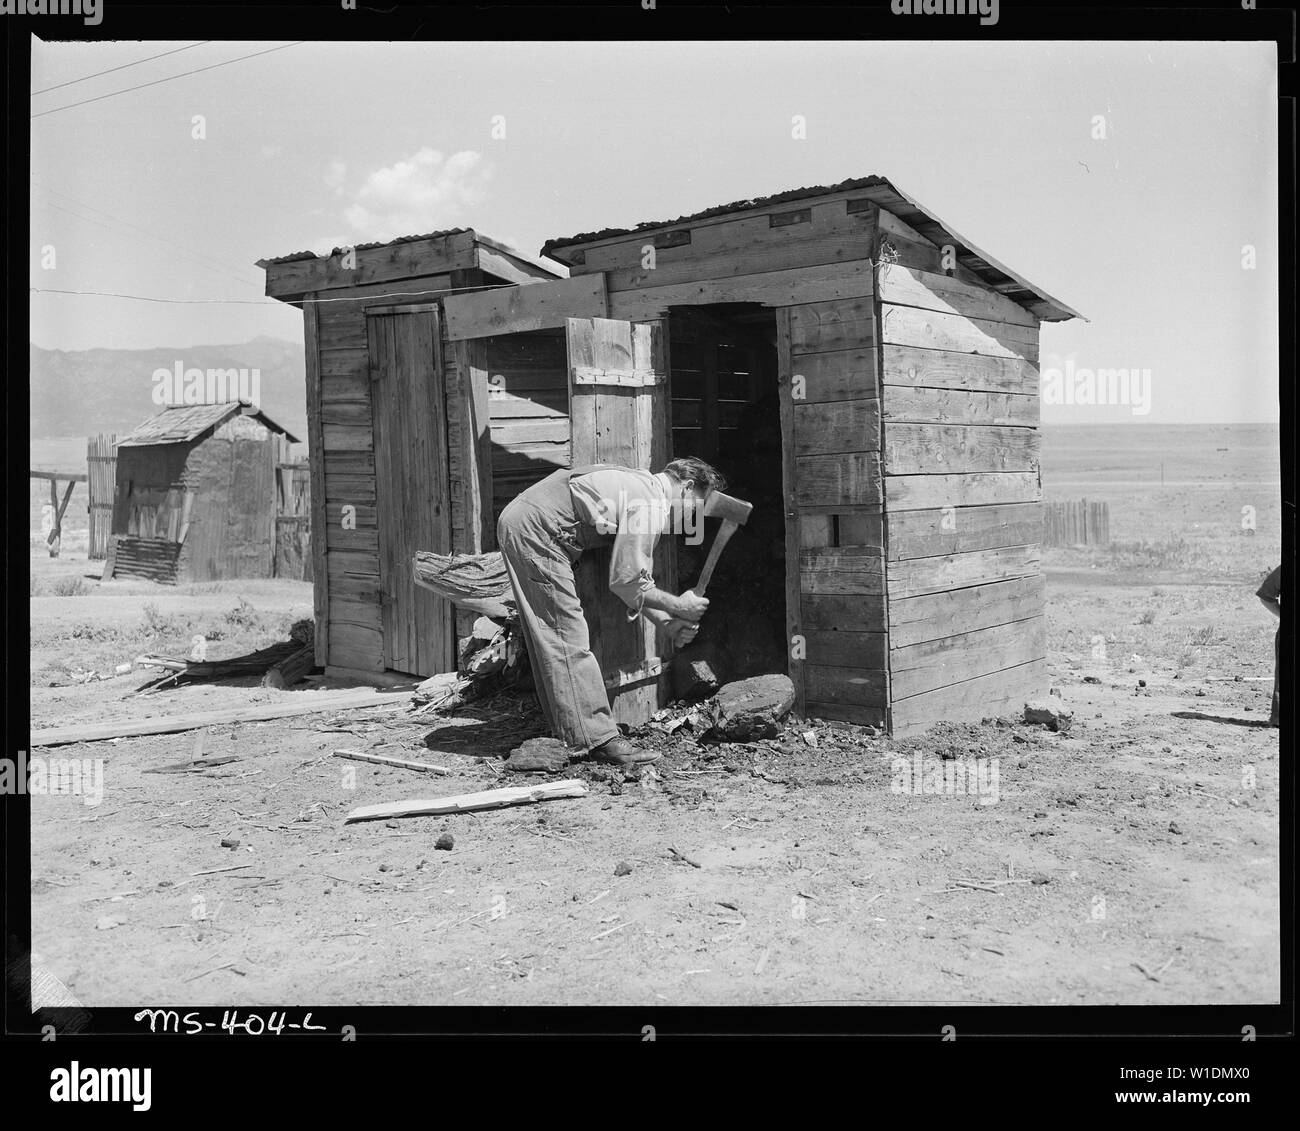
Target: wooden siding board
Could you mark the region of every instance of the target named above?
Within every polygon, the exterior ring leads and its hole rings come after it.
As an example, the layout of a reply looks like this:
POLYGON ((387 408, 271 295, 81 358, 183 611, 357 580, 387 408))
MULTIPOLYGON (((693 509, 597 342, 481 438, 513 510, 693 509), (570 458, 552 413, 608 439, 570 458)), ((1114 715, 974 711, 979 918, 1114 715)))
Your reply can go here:
POLYGON ((981 507, 953 507, 891 512, 887 518, 889 555, 891 561, 939 556, 955 553, 1042 542, 1043 522, 1042 506, 1038 503, 1013 503, 981 507))
POLYGON ((796 385, 802 393, 799 404, 843 401, 857 399, 874 399, 878 397, 878 383, 876 353, 874 344, 846 349, 839 349, 818 353, 802 353, 793 356, 793 372, 796 385))
POLYGON ((884 423, 948 424, 1037 427, 1040 419, 1040 399, 1037 395, 893 385, 884 388, 881 406, 884 423))
POLYGON ((353 252, 355 266, 345 266, 345 258, 341 255, 267 264, 265 294, 288 301, 306 296, 310 293, 334 289, 354 290, 366 286, 388 286, 399 280, 420 280, 433 275, 476 266, 474 232, 466 231, 423 240, 405 241, 377 248, 364 248, 353 252))
POLYGON ((796 456, 807 456, 878 451, 880 447, 880 402, 874 398, 839 402, 794 403, 794 435, 796 456))
POLYGON ((1040 464, 1040 435, 1035 429, 986 425, 885 423, 884 470, 886 475, 941 474, 962 474, 974 472, 1037 472, 1040 464))
POLYGON ((1015 472, 989 472, 954 474, 893 475, 885 479, 885 492, 888 510, 892 512, 953 506, 976 506, 1041 501, 1042 493, 1038 470, 1015 472))
POLYGON ((994 673, 1045 657, 1045 617, 1039 616, 973 630, 890 650, 891 684, 896 702, 973 678, 994 673))
POLYGON ((515 286, 449 297, 443 303, 446 319, 446 334, 448 341, 511 334, 564 326, 570 317, 605 317, 609 311, 603 275, 596 274, 523 286, 515 286))
POLYGON ((1046 661, 1040 659, 896 701, 891 706, 891 732, 896 739, 910 737, 922 732, 939 720, 970 721, 1007 714, 1016 715, 1025 701, 1040 696, 1047 683, 1046 661))
POLYGON ((1019 578, 890 601, 888 607, 890 646, 896 649, 1041 615, 1045 605, 1045 579, 1041 573, 1019 578))
POLYGON ((1041 552, 1038 544, 1031 545, 964 552, 937 557, 892 561, 887 565, 888 592, 891 603, 909 597, 978 585, 1041 573, 1041 552))
POLYGON ((693 305, 732 302, 752 302, 774 307, 785 307, 807 302, 870 297, 873 289, 873 269, 866 260, 713 279, 610 293, 609 298, 610 317, 643 320, 658 318, 674 305, 693 305))
POLYGON ((881 373, 887 399, 890 386, 921 386, 933 388, 1031 395, 1037 397, 1039 390, 1039 374, 1036 365, 1021 358, 984 356, 974 353, 887 344, 882 348, 881 373))
POLYGON ((985 319, 968 317, 881 303, 881 342, 887 345, 907 346, 1024 360, 1036 365, 1038 361, 1038 332, 1036 328, 985 319))
POLYGON ((982 283, 974 284, 942 274, 899 263, 881 263, 878 274, 879 298, 881 302, 907 306, 959 316, 986 319, 1036 328, 1039 321, 1034 314, 982 283))

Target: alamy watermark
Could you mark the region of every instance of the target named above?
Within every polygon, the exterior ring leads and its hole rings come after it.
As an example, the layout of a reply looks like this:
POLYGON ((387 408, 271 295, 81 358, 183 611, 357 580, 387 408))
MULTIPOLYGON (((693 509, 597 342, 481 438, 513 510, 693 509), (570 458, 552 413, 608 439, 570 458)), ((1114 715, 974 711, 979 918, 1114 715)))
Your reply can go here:
POLYGON ((910 760, 901 756, 893 759, 891 766, 893 777, 890 790, 896 794, 915 795, 960 795, 977 796, 983 804, 996 804, 1000 798, 1000 767, 998 758, 924 758, 918 753, 910 760))
POLYGON ((170 406, 225 403, 238 400, 247 402, 255 407, 260 405, 261 393, 261 374, 259 368, 210 368, 206 370, 198 368, 186 368, 182 360, 177 359, 171 369, 160 367, 153 372, 152 379, 154 383, 152 397, 154 404, 170 406))
POLYGON ((980 24, 990 26, 998 23, 999 13, 999 0, 891 0, 891 12, 897 15, 978 15, 980 24))
POLYGON ((1133 416, 1144 416, 1150 414, 1152 397, 1152 371, 1148 368, 1096 368, 1076 367, 1072 358, 1066 358, 1063 367, 1047 367, 1041 370, 1041 398, 1046 405, 1129 406, 1133 416))
POLYGON ((102 22, 103 16, 100 0, 0 0, 0 15, 80 15, 87 26, 97 26, 102 22))
POLYGON ((17 758, 0 758, 0 794, 15 795, 42 795, 65 794, 81 796, 86 806, 95 807, 103 801, 103 759, 49 759, 39 756, 28 757, 27 751, 19 751, 17 758))
POLYGON ((657 501, 630 498, 621 490, 617 499, 602 497, 595 501, 595 529, 599 534, 610 535, 621 532, 639 535, 683 534, 686 545, 699 545, 703 539, 702 507, 693 500, 676 498, 657 501))

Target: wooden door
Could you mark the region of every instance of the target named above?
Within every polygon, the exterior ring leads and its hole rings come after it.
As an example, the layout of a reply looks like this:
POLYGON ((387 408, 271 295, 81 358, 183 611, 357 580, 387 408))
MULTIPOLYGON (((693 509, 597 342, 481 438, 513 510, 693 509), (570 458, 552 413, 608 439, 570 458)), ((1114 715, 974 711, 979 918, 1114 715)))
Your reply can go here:
MULTIPOLYGON (((572 467, 593 463, 609 463, 658 472, 668 459, 666 325, 661 321, 636 323, 600 318, 568 318, 567 339, 572 467)), ((579 593, 589 625, 593 651, 600 661, 615 720, 633 726, 645 721, 666 699, 666 676, 663 672, 666 641, 660 642, 655 627, 641 618, 629 622, 627 608, 608 588, 610 552, 606 549, 584 553, 577 575, 579 593)), ((655 561, 656 580, 663 586, 671 586, 671 533, 661 538, 655 561)))
POLYGON ((450 604, 414 584, 411 563, 416 551, 451 552, 450 507, 445 388, 438 311, 432 306, 366 313, 372 405, 383 661, 385 669, 424 676, 454 669, 454 614, 450 604))

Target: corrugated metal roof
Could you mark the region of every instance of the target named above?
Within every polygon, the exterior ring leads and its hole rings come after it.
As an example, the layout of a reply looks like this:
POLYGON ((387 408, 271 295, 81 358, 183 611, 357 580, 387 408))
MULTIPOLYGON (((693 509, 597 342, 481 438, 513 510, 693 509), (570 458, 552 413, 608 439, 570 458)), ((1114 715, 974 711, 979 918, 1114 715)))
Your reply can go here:
MULTIPOLYGON (((204 404, 170 406, 138 426, 127 436, 117 442, 118 447, 164 445, 190 442, 204 432, 221 424, 231 417, 253 406, 248 400, 204 404)), ((271 430, 283 434, 292 442, 298 442, 296 437, 258 410, 249 413, 271 430)))
POLYGON ((738 213, 803 199, 861 190, 863 195, 908 224, 936 245, 953 244, 958 263, 972 271, 992 287, 1047 321, 1059 321, 1083 316, 1010 270, 966 240, 884 177, 872 176, 850 179, 831 185, 807 187, 712 207, 674 220, 638 223, 634 228, 612 228, 546 241, 540 253, 568 264, 562 251, 607 239, 676 226, 731 213, 738 213))
MULTIPOLYGON (((416 235, 398 237, 388 241, 368 242, 352 245, 354 251, 359 251, 390 246, 398 244, 445 237, 464 233, 472 229, 457 228, 416 235)), ((260 267, 297 261, 329 258, 342 252, 342 248, 336 247, 330 253, 323 255, 310 251, 303 251, 257 261, 256 265, 260 267)))

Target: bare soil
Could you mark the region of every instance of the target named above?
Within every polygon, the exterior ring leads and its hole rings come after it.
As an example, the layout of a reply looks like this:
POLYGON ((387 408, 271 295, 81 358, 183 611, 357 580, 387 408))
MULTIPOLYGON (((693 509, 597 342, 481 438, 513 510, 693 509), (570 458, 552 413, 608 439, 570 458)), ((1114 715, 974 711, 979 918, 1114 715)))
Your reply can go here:
MULTIPOLYGON (((69 795, 32 797, 32 952, 87 1007, 135 1004, 729 1004, 858 1003, 1171 1004, 1278 1001, 1278 732, 1266 724, 1274 626, 1253 597, 1254 576, 1136 581, 1061 554, 1048 570, 1051 681, 1076 714, 1067 735, 1009 720, 940 728, 900 743, 826 725, 792 723, 778 740, 741 745, 701 746, 688 728, 642 737, 665 751, 652 770, 629 773, 584 763, 563 773, 589 782, 587 797, 490 812, 344 825, 353 807, 520 783, 499 768, 510 748, 543 729, 531 701, 500 699, 442 718, 361 710, 207 729, 199 756, 238 758, 196 773, 145 773, 194 755, 195 732, 37 750, 47 758, 104 758, 104 798, 97 807, 69 795), (896 793, 897 759, 996 759, 998 798, 896 793), (426 759, 452 772, 429 776, 331 757, 341 747, 426 759), (451 851, 434 848, 441 833, 455 838, 451 851)), ((311 607, 309 586, 279 582, 181 591, 93 581, 99 564, 33 554, 33 569, 88 577, 86 596, 33 596, 32 727, 312 696, 229 683, 140 696, 142 674, 75 682, 145 650, 185 650, 194 633, 217 630, 209 659, 270 644, 311 607)))

